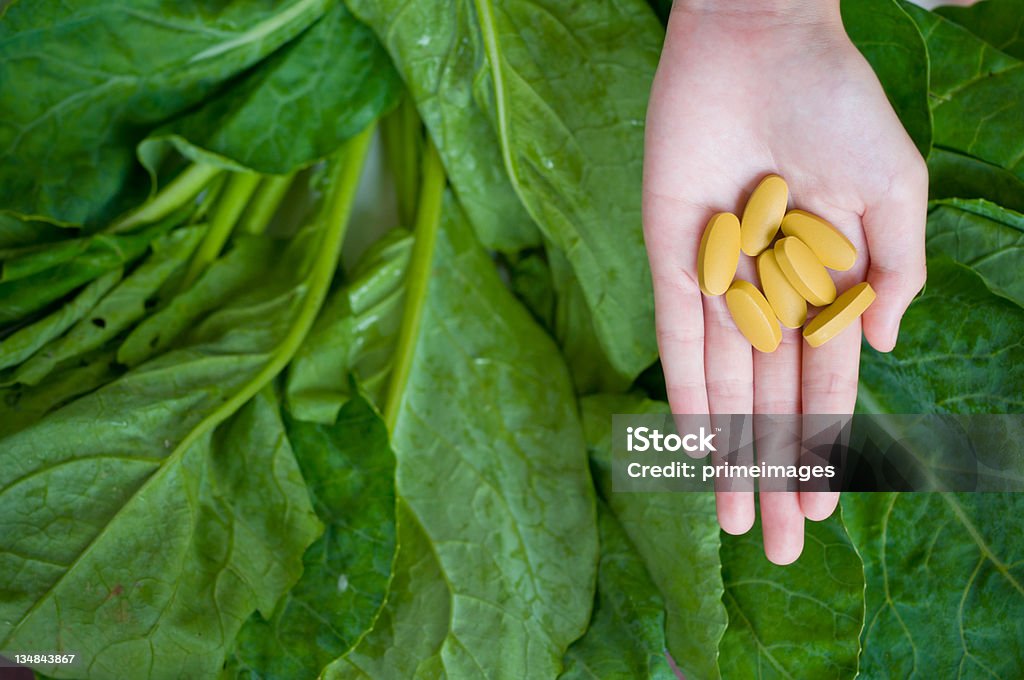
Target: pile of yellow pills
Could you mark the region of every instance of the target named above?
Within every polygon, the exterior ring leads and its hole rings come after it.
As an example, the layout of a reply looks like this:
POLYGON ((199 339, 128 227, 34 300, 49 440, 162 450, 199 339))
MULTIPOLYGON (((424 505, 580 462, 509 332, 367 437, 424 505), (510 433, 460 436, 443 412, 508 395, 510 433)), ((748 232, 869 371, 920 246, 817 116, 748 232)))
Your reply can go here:
POLYGON ((749 198, 740 219, 728 212, 717 213, 710 219, 702 237, 697 261, 698 283, 703 293, 710 296, 725 294, 727 306, 737 327, 753 347, 762 352, 773 352, 783 339, 780 325, 793 329, 803 327, 803 335, 811 347, 822 346, 860 317, 875 299, 875 293, 867 282, 863 282, 838 295, 828 270, 847 271, 856 263, 857 250, 847 237, 823 218, 802 210, 786 211, 789 199, 788 188, 783 178, 773 174, 763 178, 749 198), (762 290, 746 280, 735 279, 741 252, 755 259, 762 290), (807 324, 808 303, 823 309, 807 324))

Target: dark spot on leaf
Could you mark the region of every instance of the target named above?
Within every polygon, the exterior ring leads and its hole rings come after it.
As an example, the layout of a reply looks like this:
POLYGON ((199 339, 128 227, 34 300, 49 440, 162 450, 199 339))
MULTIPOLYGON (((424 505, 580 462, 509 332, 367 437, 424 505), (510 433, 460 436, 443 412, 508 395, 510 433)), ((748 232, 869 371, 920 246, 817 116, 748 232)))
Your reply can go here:
POLYGON ((155 298, 150 298, 144 301, 144 306, 146 310, 151 309, 157 306, 158 300, 155 298))
POLYGON ((106 327, 107 323, 105 319, 101 318, 94 318, 90 321, 96 326, 102 329, 106 327))

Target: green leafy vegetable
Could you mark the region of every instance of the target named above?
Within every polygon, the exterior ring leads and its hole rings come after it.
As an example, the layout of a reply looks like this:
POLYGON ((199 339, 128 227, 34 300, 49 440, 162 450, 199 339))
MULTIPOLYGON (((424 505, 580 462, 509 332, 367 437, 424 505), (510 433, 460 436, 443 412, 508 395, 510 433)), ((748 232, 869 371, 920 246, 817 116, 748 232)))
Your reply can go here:
POLYGON ((615 413, 669 413, 668 405, 628 395, 598 395, 582 400, 582 408, 588 445, 596 479, 602 495, 646 565, 652 579, 665 600, 668 650, 681 670, 688 676, 703 678, 719 678, 717 647, 727 626, 726 611, 721 601, 723 590, 719 549, 719 532, 714 516, 714 498, 709 494, 685 493, 613 493, 611 487, 611 415, 615 413))
POLYGON ((1019 59, 1024 59, 1024 14, 1019 0, 983 0, 968 6, 939 6, 935 11, 946 18, 966 28, 998 49, 1019 59))
POLYGON ((923 40, 914 22, 895 0, 844 0, 841 4, 842 20, 848 35, 871 65, 885 90, 891 104, 922 155, 927 158, 932 145, 932 124, 927 99, 928 75, 928 57, 923 40))
POLYGON ((38 350, 52 340, 60 336, 93 309, 97 302, 121 280, 123 273, 119 268, 98 278, 85 287, 68 303, 44 318, 15 332, 0 342, 0 369, 16 365, 31 357, 38 350))
POLYGON ((917 23, 926 41, 930 63, 930 80, 929 87, 933 120, 933 140, 936 147, 967 155, 1005 169, 1024 181, 1024 99, 1006 94, 1024 89, 1024 63, 1002 53, 958 25, 904 1, 903 6, 917 23))
MULTIPOLYGON (((613 364, 622 373, 633 377, 654 360, 657 350, 650 332, 654 304, 640 225, 640 169, 646 98, 657 61, 663 32, 647 5, 639 0, 594 2, 568 7, 564 3, 484 0, 472 3, 443 0, 418 3, 400 12, 401 2, 370 3, 357 0, 351 4, 383 37, 405 80, 425 89, 413 91, 463 203, 473 203, 462 194, 459 169, 454 169, 450 154, 464 154, 462 142, 452 144, 431 108, 444 98, 437 95, 436 72, 426 76, 418 70, 444 65, 464 93, 475 85, 477 101, 494 123, 505 169, 513 187, 544 236, 568 258, 591 312, 598 339, 613 364), (545 59, 537 59, 530 44, 518 39, 523 24, 544 36, 545 59), (461 59, 458 69, 439 57, 454 52, 461 59)), ((492 166, 473 159, 472 172, 479 174, 492 166)), ((492 148, 493 144, 479 143, 470 135, 471 147, 492 148)))
POLYGON ((120 235, 98 235, 91 238, 85 250, 73 258, 24 277, 0 283, 0 325, 23 319, 28 315, 38 311, 69 293, 103 275, 133 262, 145 252, 153 239, 173 226, 165 222, 134 234, 120 235))
POLYGON ((590 625, 586 634, 570 647, 566 655, 565 670, 560 677, 564 680, 576 678, 645 678, 671 680, 675 678, 665 656, 664 602, 631 542, 607 506, 598 501, 598 521, 601 555, 598 571, 597 593, 590 625))
POLYGON ((725 586, 724 601, 728 611, 730 624, 720 646, 720 662, 724 678, 814 677, 819 678, 852 678, 857 675, 860 634, 864 624, 864 577, 863 566, 839 517, 835 516, 823 523, 805 522, 805 548, 798 561, 786 567, 773 566, 765 557, 760 537, 760 522, 744 536, 722 535, 722 575, 725 586))
POLYGON ((415 100, 420 117, 426 125, 440 153, 456 194, 485 246, 502 250, 516 250, 539 242, 539 234, 512 187, 502 161, 501 148, 489 112, 490 93, 483 83, 490 80, 484 46, 476 22, 474 9, 469 2, 442 0, 405 4, 396 0, 385 1, 351 0, 348 4, 356 15, 376 31, 415 100))
POLYGON ((418 554, 406 550, 402 515, 399 519, 399 553, 391 599, 373 632, 349 655, 327 670, 327 677, 402 677, 442 670, 455 677, 470 677, 483 668, 516 677, 545 677, 559 672, 564 651, 585 629, 593 591, 597 553, 596 523, 582 437, 566 370, 553 344, 508 293, 454 203, 447 200, 436 246, 428 292, 407 290, 407 296, 426 294, 421 329, 394 430, 398 491, 424 532, 409 548, 421 547, 418 554), (407 593, 423 570, 441 575, 407 593), (419 605, 420 599, 435 603, 429 610, 419 605), (451 505, 450 497, 464 498, 465 502, 451 505), (404 616, 418 615, 413 626, 404 616), (492 644, 500 633, 501 646, 492 644))
POLYGON ((42 665, 41 670, 54 677, 118 678, 127 667, 162 676, 171 673, 208 678, 220 667, 225 648, 254 607, 267 613, 301 574, 301 553, 320 531, 272 400, 260 395, 223 426, 176 447, 185 426, 196 423, 188 408, 204 405, 199 393, 184 391, 168 402, 159 389, 158 371, 151 370, 113 384, 98 396, 79 400, 52 418, 3 442, 0 571, 18 576, 4 584, 0 610, 0 648, 74 650, 80 661, 77 667, 42 665), (27 510, 51 528, 47 533, 18 530, 16 517, 27 510), (125 413, 137 414, 127 426, 112 425, 125 413), (46 488, 64 488, 61 497, 47 499, 46 488), (51 433, 75 432, 73 437, 54 438, 51 433))
POLYGON ((934 205, 928 220, 928 250, 931 255, 944 255, 970 268, 979 275, 993 292, 1015 302, 1024 310, 1024 279, 1021 275, 1020 265, 1024 258, 1024 216, 982 200, 967 201, 951 199, 934 205))
POLYGON ((864 562, 867 604, 860 672, 866 677, 1019 677, 1024 670, 1024 659, 1014 651, 1024 635, 1024 557, 1021 553, 1021 498, 1019 494, 848 494, 843 497, 843 514, 850 534, 864 562))
POLYGON ((928 158, 929 178, 929 195, 931 199, 960 198, 986 198, 1006 208, 1020 212, 1024 210, 1024 182, 1012 173, 1002 168, 964 154, 944 149, 934 148, 928 158))
POLYGON ((228 4, 216 12, 197 12, 193 6, 170 0, 151 0, 100 5, 84 0, 54 4, 40 0, 30 0, 9 6, 0 23, 0 81, 21 96, 4 98, 0 141, 6 160, 0 171, 0 204, 14 213, 76 224, 104 221, 121 209, 117 194, 129 184, 136 144, 144 139, 147 128, 204 100, 230 79, 265 58, 314 23, 329 8, 330 0, 296 0, 264 5, 228 4), (97 49, 105 43, 117 44, 118 49, 97 49))
POLYGON ((299 419, 329 424, 350 396, 349 374, 354 375, 376 402, 381 405, 402 319, 403 287, 412 247, 412 237, 405 230, 393 230, 374 245, 351 276, 351 282, 331 296, 306 341, 297 354, 289 370, 287 389, 289 410, 299 419))
POLYGON ((322 668, 351 648, 372 623, 387 592, 395 546, 394 458, 388 446, 387 433, 381 418, 364 398, 350 399, 335 422, 329 426, 290 421, 286 429, 310 492, 317 515, 325 526, 324 535, 306 550, 302 578, 279 603, 270 617, 255 613, 239 633, 233 658, 228 665, 228 674, 235 677, 283 678, 315 677, 322 668))
POLYGON ((146 306, 172 274, 183 267, 204 234, 204 226, 180 228, 154 241, 151 256, 126 278, 115 286, 91 311, 88 319, 82 319, 62 337, 43 349, 15 371, 13 381, 32 385, 37 384, 59 364, 100 347, 146 314, 146 306))
POLYGON ((162 156, 157 147, 168 143, 194 160, 209 160, 212 153, 220 163, 235 164, 264 173, 285 174, 334 152, 342 143, 367 127, 397 99, 399 80, 385 53, 368 27, 356 21, 341 2, 321 3, 330 9, 295 40, 269 55, 262 63, 204 102, 200 109, 188 112, 157 129, 142 144, 139 155, 145 160, 162 156))
MULTIPOLYGON (((688 678, 1020 677, 1024 575, 1015 495, 845 495, 840 516, 808 525, 803 557, 785 569, 766 562, 758 529, 740 538, 719 533, 712 494, 614 492, 611 473, 612 413, 668 413, 652 324, 652 300, 639 214, 643 117, 671 3, 654 0, 347 0, 294 0, 209 6, 160 0, 50 3, 24 0, 0 11, 0 507, 0 655, 73 651, 76 664, 31 664, 48 678, 135 678, 673 678, 677 665, 688 678)), ((1024 216, 1024 79, 1017 0, 993 0, 936 14, 893 0, 840 3, 846 29, 875 72, 930 169, 927 287, 908 309, 892 354, 863 349, 858 408, 881 413, 1010 413, 1024 410, 1024 216)), ((1006 461, 1020 453, 1001 444, 984 453, 1006 461)))
POLYGON ((923 294, 913 302, 901 323, 900 340, 894 352, 883 354, 865 347, 862 353, 860 386, 858 396, 859 409, 874 413, 1014 413, 1024 408, 1024 309, 1008 300, 992 295, 981 276, 969 268, 946 259, 936 258, 929 261, 929 281, 923 294))

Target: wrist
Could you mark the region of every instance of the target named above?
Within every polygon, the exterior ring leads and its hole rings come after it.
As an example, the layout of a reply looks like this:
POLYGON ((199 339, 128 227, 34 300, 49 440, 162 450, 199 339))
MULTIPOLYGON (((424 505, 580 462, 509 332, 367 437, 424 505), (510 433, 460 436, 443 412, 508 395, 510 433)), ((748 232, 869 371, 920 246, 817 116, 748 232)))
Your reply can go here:
POLYGON ((696 19, 737 30, 764 30, 778 28, 786 29, 805 27, 814 27, 831 31, 837 29, 843 32, 839 0, 675 0, 672 15, 685 14, 688 20, 696 19))

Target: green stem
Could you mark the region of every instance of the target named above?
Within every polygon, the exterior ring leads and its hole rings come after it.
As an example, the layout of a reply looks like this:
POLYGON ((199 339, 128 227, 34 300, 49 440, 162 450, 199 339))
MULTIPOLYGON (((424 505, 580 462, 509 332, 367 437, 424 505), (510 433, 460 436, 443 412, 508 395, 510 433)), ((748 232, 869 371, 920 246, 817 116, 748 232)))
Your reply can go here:
POLYGON ((316 257, 306 281, 307 291, 298 314, 285 337, 262 370, 235 394, 196 426, 178 445, 172 455, 185 451, 199 438, 219 425, 256 394, 286 367, 303 342, 320 310, 336 270, 355 194, 374 127, 372 123, 366 130, 349 141, 336 162, 324 208, 318 218, 324 234, 317 248, 316 257))
POLYGON ((182 281, 182 289, 188 288, 217 258, 260 181, 260 175, 250 172, 231 174, 215 208, 204 239, 193 256, 187 273, 182 281))
POLYGON ((422 182, 419 194, 420 200, 416 216, 415 239, 406 282, 406 298, 402 323, 383 412, 385 422, 389 430, 393 432, 402 398, 408 381, 426 299, 438 230, 440 225, 442 201, 445 187, 445 174, 436 148, 428 141, 423 157, 422 182))
POLYGON ((403 226, 413 225, 417 203, 417 193, 419 186, 419 160, 422 144, 422 126, 410 94, 406 94, 396 109, 385 118, 382 128, 382 136, 387 160, 395 186, 400 222, 403 226))
POLYGON ((193 198, 215 177, 223 170, 215 166, 199 163, 194 163, 181 173, 150 200, 114 223, 109 230, 113 232, 123 232, 144 224, 155 222, 167 216, 193 198))
POLYGON ((295 174, 279 175, 265 177, 239 225, 239 231, 246 234, 257 235, 262 234, 266 229, 292 184, 295 174))
POLYGON ((195 211, 190 218, 191 223, 195 224, 206 221, 206 217, 216 204, 220 196, 226 182, 226 173, 220 173, 204 188, 205 192, 195 211))

